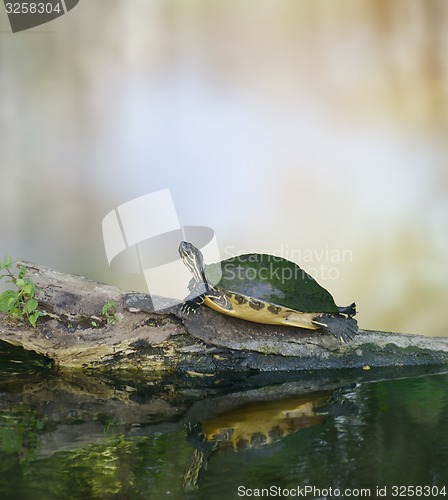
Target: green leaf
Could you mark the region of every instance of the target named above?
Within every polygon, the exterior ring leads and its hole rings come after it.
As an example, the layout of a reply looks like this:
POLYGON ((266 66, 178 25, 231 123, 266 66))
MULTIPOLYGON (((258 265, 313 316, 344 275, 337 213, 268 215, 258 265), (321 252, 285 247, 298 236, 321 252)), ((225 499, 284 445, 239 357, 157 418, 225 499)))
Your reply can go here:
POLYGON ((21 319, 23 317, 23 313, 22 310, 16 307, 10 309, 9 314, 10 315, 15 318, 21 319))
POLYGON ((35 299, 29 299, 26 303, 26 309, 28 313, 32 313, 33 312, 37 309, 38 305, 38 301, 35 299))
POLYGON ((23 279, 26 274, 27 274, 27 270, 25 266, 23 264, 19 266, 19 279, 23 279))
POLYGON ((7 290, 1 294, 0 295, 0 311, 4 313, 10 312, 9 311, 9 305, 8 305, 11 298, 15 299, 16 295, 17 294, 13 291, 11 290, 7 290))
POLYGON ((18 302, 18 298, 14 291, 12 297, 11 295, 7 303, 7 307, 8 311, 12 311, 12 310, 16 305, 18 302))
POLYGON ((108 316, 106 315, 111 315, 115 314, 117 307, 118 309, 118 304, 114 301, 110 301, 105 304, 102 309, 102 315, 108 316))
POLYGON ((4 278, 6 283, 10 283, 14 286, 12 290, 8 290, 0 294, 0 311, 14 318, 24 320, 25 316, 34 327, 38 318, 41 314, 38 310, 38 301, 34 298, 36 293, 36 288, 33 282, 25 276, 28 271, 25 265, 17 263, 10 256, 6 256, 3 261, 0 261, 0 270, 7 270, 0 275, 0 281, 4 278), (11 270, 13 263, 18 270, 18 276, 16 279, 16 273, 11 270))
POLYGON ((12 265, 13 262, 11 257, 9 256, 5 256, 5 257, 2 268, 9 269, 12 265))
POLYGON ((35 312, 29 315, 29 320, 30 324, 34 327, 36 327, 37 319, 38 319, 40 315, 36 310, 35 312))

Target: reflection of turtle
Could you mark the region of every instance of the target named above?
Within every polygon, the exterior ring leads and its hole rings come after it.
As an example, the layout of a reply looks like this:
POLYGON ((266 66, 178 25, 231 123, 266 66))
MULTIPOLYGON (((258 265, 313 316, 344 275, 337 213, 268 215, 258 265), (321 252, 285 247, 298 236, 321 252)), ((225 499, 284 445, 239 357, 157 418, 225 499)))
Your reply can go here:
POLYGON ((207 467, 208 459, 213 455, 230 451, 238 452, 276 442, 301 429, 321 424, 325 417, 317 410, 328 402, 331 393, 323 393, 272 401, 260 401, 244 405, 201 423, 190 424, 188 430, 188 437, 195 448, 193 455, 183 477, 183 486, 187 491, 197 488, 201 476, 207 467))
POLYGON ((203 304, 221 313, 249 321, 266 324, 277 324, 293 326, 314 330, 321 328, 331 333, 339 340, 347 342, 357 334, 357 323, 352 317, 356 312, 355 303, 345 307, 336 306, 333 297, 310 276, 294 263, 279 257, 263 254, 247 254, 231 258, 215 264, 205 265, 202 254, 195 246, 187 242, 180 242, 179 253, 184 263, 193 275, 189 288, 191 293, 185 300, 183 307, 184 312, 195 311, 203 304))

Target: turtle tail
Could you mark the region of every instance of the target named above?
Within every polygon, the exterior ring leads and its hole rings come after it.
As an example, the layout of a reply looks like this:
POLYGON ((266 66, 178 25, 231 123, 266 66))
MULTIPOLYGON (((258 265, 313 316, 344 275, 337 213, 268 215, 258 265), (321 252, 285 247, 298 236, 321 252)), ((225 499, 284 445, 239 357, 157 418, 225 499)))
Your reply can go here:
POLYGON ((314 319, 313 322, 320 327, 320 330, 333 335, 341 342, 348 343, 358 334, 358 328, 357 321, 351 317, 347 318, 341 315, 340 316, 326 315, 321 315, 314 319))
POLYGON ((348 317, 352 317, 356 315, 357 314, 355 301, 351 305, 342 307, 338 307, 338 311, 339 313, 347 315, 348 317))

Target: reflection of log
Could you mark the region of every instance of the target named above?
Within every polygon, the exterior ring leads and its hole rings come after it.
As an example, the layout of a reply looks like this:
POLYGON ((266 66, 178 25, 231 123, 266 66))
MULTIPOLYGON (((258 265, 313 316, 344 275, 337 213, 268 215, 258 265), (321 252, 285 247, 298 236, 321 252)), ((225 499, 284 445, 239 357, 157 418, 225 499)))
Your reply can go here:
POLYGON ((261 411, 288 400, 302 398, 317 393, 336 393, 357 383, 364 383, 434 374, 441 372, 440 367, 415 367, 383 368, 368 371, 356 370, 324 370, 317 372, 304 372, 298 378, 296 373, 253 373, 232 378, 227 374, 217 375, 213 377, 195 377, 184 374, 172 374, 166 373, 162 376, 147 372, 136 378, 134 370, 104 373, 85 374, 80 370, 60 370, 54 375, 46 370, 38 369, 31 375, 29 369, 8 377, 4 373, 0 380, 0 417, 14 429, 20 424, 26 439, 35 443, 35 454, 41 456, 47 456, 59 451, 82 448, 103 441, 110 435, 121 434, 133 437, 156 435, 161 432, 184 431, 185 425, 216 421, 224 414, 234 414, 248 405, 258 405, 261 411), (44 422, 45 426, 35 442, 29 439, 25 433, 36 434, 36 422, 44 422), (22 425, 26 416, 29 427, 22 425))
POLYGON ((38 320, 38 327, 34 329, 23 324, 13 324, 6 318, 0 319, 0 340, 44 355, 60 366, 94 368, 137 368, 147 370, 166 370, 200 372, 204 375, 224 370, 242 371, 303 370, 325 368, 435 364, 448 363, 448 339, 361 330, 359 336, 349 345, 340 344, 331 336, 292 327, 261 325, 235 319, 221 315, 203 306, 196 315, 185 317, 177 306, 158 312, 153 312, 149 295, 123 292, 116 288, 71 275, 60 273, 38 265, 26 264, 30 278, 39 288, 39 307, 48 314, 38 320), (122 320, 109 325, 101 313, 102 307, 109 301, 118 302, 122 320))

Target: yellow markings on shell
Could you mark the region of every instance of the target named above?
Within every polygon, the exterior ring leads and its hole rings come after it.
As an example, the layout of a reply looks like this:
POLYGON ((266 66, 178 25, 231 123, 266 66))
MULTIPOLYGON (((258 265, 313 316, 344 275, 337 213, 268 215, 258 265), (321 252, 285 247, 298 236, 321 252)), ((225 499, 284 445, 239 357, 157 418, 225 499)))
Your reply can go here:
POLYGON ((252 322, 264 324, 276 324, 304 328, 314 330, 318 329, 319 325, 314 323, 313 318, 317 315, 314 313, 302 313, 280 306, 274 305, 274 308, 267 302, 253 299, 242 295, 231 294, 227 292, 226 295, 232 307, 229 309, 224 308, 214 301, 212 297, 205 297, 204 304, 210 308, 220 313, 252 322), (276 313, 272 311, 275 307, 276 313))
POLYGON ((282 437, 295 432, 303 428, 311 427, 323 423, 323 416, 315 413, 315 408, 320 406, 328 400, 328 395, 323 393, 305 397, 291 398, 283 400, 253 402, 234 409, 203 422, 202 429, 208 441, 223 441, 221 445, 227 445, 236 450, 242 447, 250 447, 255 436, 264 436, 264 443, 271 443, 282 437))

